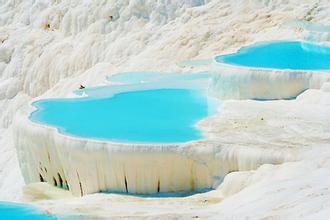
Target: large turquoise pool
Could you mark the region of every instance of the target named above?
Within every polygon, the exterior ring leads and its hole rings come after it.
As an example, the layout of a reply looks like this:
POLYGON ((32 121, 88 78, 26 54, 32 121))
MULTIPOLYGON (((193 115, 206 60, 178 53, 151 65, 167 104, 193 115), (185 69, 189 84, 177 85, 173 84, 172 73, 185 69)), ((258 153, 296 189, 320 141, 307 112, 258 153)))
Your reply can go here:
POLYGON ((29 116, 32 121, 56 127, 61 133, 79 137, 130 143, 178 143, 196 140, 202 138, 200 131, 195 126, 196 123, 209 115, 208 102, 205 92, 199 90, 187 89, 154 89, 152 90, 133 91, 118 93, 108 98, 89 98, 67 99, 52 99, 37 101, 32 104, 38 109, 29 116))
POLYGON ((218 56, 215 58, 217 62, 235 65, 251 67, 262 68, 281 69, 304 70, 330 70, 330 47, 305 42, 293 41, 281 41, 279 42, 275 42, 260 44, 242 48, 233 54, 218 56))

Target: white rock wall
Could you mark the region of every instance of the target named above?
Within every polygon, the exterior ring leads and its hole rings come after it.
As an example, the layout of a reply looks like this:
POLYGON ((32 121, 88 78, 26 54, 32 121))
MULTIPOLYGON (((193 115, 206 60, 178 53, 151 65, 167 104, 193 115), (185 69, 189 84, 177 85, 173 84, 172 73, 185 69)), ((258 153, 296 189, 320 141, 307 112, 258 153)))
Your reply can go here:
POLYGON ((243 67, 225 64, 214 61, 211 67, 210 74, 211 78, 210 93, 214 96, 220 99, 286 99, 293 98, 308 89, 320 89, 324 83, 330 81, 330 71, 308 71, 286 70, 279 70, 243 67))
POLYGON ((297 159, 292 155, 283 151, 275 151, 271 149, 264 149, 252 150, 248 148, 244 150, 227 146, 217 142, 209 140, 189 142, 184 144, 152 145, 143 145, 123 144, 82 139, 62 135, 54 128, 48 127, 33 123, 27 117, 29 112, 25 112, 16 119, 14 125, 14 138, 22 173, 26 183, 45 181, 62 188, 68 188, 76 195, 83 195, 103 191, 138 193, 147 194, 161 192, 169 192, 192 191, 200 189, 216 187, 227 173, 240 170, 252 170, 265 163, 276 164, 297 159))

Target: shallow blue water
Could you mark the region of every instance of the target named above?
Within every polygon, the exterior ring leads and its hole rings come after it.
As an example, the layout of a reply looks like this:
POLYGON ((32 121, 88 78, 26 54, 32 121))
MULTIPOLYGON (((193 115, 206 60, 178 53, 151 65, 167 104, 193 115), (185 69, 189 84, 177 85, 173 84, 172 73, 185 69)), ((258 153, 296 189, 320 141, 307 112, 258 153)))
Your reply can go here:
POLYGON ((112 75, 107 77, 107 80, 112 82, 124 84, 133 84, 144 83, 149 82, 153 80, 154 81, 159 80, 157 79, 161 76, 159 73, 153 72, 124 72, 126 73, 121 73, 112 75))
POLYGON ((116 94, 113 97, 96 99, 91 98, 77 99, 55 99, 43 100, 32 103, 38 110, 32 113, 30 117, 32 121, 57 127, 61 133, 82 137, 122 142, 149 143, 179 143, 198 139, 202 138, 201 133, 194 127, 194 123, 209 115, 207 99, 204 93, 196 90, 180 89, 159 89, 155 90, 134 91, 116 94))
POLYGON ((112 75, 107 77, 107 81, 123 84, 131 84, 148 83, 161 82, 172 81, 170 82, 176 81, 174 82, 183 81, 188 81, 204 79, 208 79, 208 72, 188 73, 190 74, 184 73, 170 73, 148 72, 124 72, 126 73, 121 73, 112 75))
POLYGON ((281 69, 304 70, 330 70, 330 47, 326 46, 322 46, 310 43, 295 41, 291 41, 289 42, 275 42, 263 44, 260 44, 240 49, 237 53, 220 56, 215 58, 217 62, 243 66, 263 68, 281 69))
POLYGON ((0 202, 0 219, 17 220, 53 220, 57 219, 56 217, 48 215, 46 215, 39 211, 29 206, 23 205, 24 204, 8 203, 4 203, 0 202))

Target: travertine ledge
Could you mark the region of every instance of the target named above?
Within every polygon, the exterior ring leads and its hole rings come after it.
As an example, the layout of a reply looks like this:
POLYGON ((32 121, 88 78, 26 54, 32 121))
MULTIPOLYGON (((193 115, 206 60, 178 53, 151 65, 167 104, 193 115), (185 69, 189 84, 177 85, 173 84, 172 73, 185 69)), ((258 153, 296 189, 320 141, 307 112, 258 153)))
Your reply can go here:
POLYGON ((261 165, 267 163, 277 164, 292 160, 292 155, 281 151, 268 149, 255 149, 252 155, 249 150, 243 151, 227 146, 212 139, 207 139, 179 144, 125 144, 84 139, 64 135, 59 133, 56 128, 45 126, 31 122, 28 117, 33 108, 31 105, 19 113, 14 123, 14 138, 22 172, 26 183, 45 181, 59 187, 69 189, 74 195, 81 196, 86 194, 104 191, 146 194, 161 192, 170 192, 191 191, 208 188, 214 188, 220 183, 225 175, 234 171, 255 169, 261 165))
POLYGON ((320 89, 323 83, 330 81, 330 71, 319 71, 280 69, 272 69, 262 68, 246 67, 221 63, 214 60, 210 68, 211 85, 210 86, 210 93, 214 96, 221 99, 288 99, 293 98, 308 89, 320 89))

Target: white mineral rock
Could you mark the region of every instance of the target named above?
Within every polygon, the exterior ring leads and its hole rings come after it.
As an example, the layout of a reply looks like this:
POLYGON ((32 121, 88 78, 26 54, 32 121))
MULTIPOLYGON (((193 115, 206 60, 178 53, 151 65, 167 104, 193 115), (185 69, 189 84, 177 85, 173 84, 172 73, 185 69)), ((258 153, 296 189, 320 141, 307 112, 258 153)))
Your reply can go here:
MULTIPOLYGON (((12 135, 12 122, 14 117, 19 127, 21 114, 15 117, 17 109, 23 107, 23 113, 33 98, 58 97, 67 97, 82 84, 88 87, 104 84, 105 75, 126 71, 155 71, 172 72, 205 70, 205 67, 185 68, 175 65, 181 61, 188 60, 209 59, 217 55, 235 51, 241 47, 261 41, 303 39, 307 36, 300 28, 290 28, 282 25, 294 20, 308 19, 312 23, 330 25, 330 6, 328 0, 293 0, 185 1, 181 0, 163 1, 144 0, 140 1, 20 0, 0 0, 0 200, 19 201, 24 184, 17 157, 12 135)), ((224 146, 222 161, 227 160, 233 170, 257 170, 231 173, 225 177, 222 186, 213 192, 182 198, 140 198, 121 195, 97 194, 76 198, 63 197, 59 200, 35 201, 39 206, 55 213, 76 213, 106 217, 146 217, 191 218, 197 216, 216 219, 259 219, 263 218, 296 219, 327 219, 330 214, 330 179, 330 154, 329 87, 324 84, 321 90, 307 90, 295 100, 259 102, 249 100, 225 101, 222 107, 222 113, 199 123, 206 136, 224 146), (281 158, 282 165, 261 165, 275 161, 271 158, 281 158), (297 161, 287 163, 288 157, 297 161)), ((51 151, 54 160, 63 159, 47 178, 51 179, 59 172, 72 181, 73 187, 79 195, 78 178, 73 168, 61 170, 71 160, 70 155, 80 157, 80 151, 93 150, 88 143, 83 148, 73 145, 66 149, 70 142, 79 142, 69 138, 62 138, 63 147, 54 147, 59 138, 49 139, 51 130, 36 128, 23 134, 19 128, 17 135, 22 141, 15 140, 22 147, 27 146, 31 153, 36 153, 35 168, 39 170, 39 158, 47 166, 47 148, 51 151), (74 151, 78 153, 63 155, 63 150, 74 151), (31 140, 37 140, 40 146, 33 144, 31 140)), ((95 169, 91 172, 92 164, 80 173, 85 186, 85 178, 95 175, 95 169)), ((328 40, 327 34, 309 35, 316 40, 328 40)), ((37 197, 43 189, 35 190, 31 187, 28 195, 37 197)), ((20 160, 24 176, 30 176, 25 167, 24 160, 20 160)), ((100 189, 93 182, 86 185, 88 190, 100 189)), ((210 172, 222 173, 229 168, 213 165, 220 170, 210 172)), ((21 127, 30 126, 23 117, 21 127)), ((190 185, 181 179, 180 184, 184 188, 190 185)), ((80 169, 88 165, 73 164, 80 169)), ((194 154, 185 161, 192 163, 194 154)), ((31 175, 31 180, 36 180, 39 176, 31 175)), ((189 153, 183 147, 181 153, 189 153)), ((184 161, 178 156, 178 163, 184 161)), ((189 179, 186 174, 183 178, 189 179)))
POLYGON ((285 70, 267 69, 237 66, 221 63, 214 61, 211 67, 210 74, 212 78, 212 83, 210 89, 210 93, 214 96, 220 99, 288 99, 293 98, 308 89, 320 89, 324 83, 330 81, 330 71, 319 71, 297 70, 285 70))

